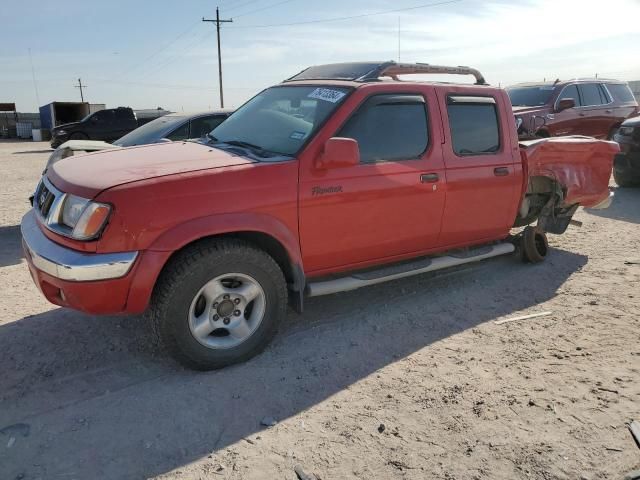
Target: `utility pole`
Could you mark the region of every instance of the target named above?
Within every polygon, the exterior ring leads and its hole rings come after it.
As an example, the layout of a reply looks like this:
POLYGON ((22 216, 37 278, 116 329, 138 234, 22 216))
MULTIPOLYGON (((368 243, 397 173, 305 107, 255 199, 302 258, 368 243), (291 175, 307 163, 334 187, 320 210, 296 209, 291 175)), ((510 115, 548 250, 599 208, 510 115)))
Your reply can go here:
POLYGON ((215 20, 202 18, 202 22, 211 22, 216 24, 217 34, 217 40, 218 62, 219 79, 220 99, 220 104, 221 108, 224 108, 223 90, 222 73, 221 51, 220 36, 220 23, 230 23, 234 20, 230 19, 221 20, 219 14, 219 9, 220 8, 216 7, 216 16, 215 20))
POLYGON ((78 78, 78 85, 75 85, 75 88, 79 88, 81 97, 81 100, 84 104, 83 92, 83 88, 86 88, 87 86, 88 85, 83 85, 80 78, 78 78))

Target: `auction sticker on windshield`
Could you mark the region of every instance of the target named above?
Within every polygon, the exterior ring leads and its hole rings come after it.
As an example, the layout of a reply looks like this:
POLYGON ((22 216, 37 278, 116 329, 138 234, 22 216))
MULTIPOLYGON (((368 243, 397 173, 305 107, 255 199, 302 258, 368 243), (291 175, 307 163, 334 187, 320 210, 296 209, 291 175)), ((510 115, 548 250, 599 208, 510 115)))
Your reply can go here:
POLYGON ((325 88, 317 88, 309 94, 308 93, 308 98, 313 98, 335 103, 342 99, 346 94, 342 91, 325 88))

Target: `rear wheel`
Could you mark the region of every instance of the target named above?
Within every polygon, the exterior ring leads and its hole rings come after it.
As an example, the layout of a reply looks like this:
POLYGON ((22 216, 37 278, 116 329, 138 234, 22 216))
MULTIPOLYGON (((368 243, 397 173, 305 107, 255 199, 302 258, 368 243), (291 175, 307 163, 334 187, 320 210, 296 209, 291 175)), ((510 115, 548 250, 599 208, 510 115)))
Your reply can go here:
POLYGON ((521 240, 521 248, 523 261, 533 263, 540 263, 546 258, 549 249, 548 242, 545 232, 539 227, 527 226, 523 232, 521 240))
POLYGON ((158 282, 152 299, 151 316, 162 341, 171 354, 185 366, 199 370, 208 370, 222 367, 247 360, 262 351, 277 331, 278 324, 285 315, 287 302, 286 284, 281 270, 274 260, 264 252, 243 241, 226 239, 207 241, 188 248, 173 259, 158 282))

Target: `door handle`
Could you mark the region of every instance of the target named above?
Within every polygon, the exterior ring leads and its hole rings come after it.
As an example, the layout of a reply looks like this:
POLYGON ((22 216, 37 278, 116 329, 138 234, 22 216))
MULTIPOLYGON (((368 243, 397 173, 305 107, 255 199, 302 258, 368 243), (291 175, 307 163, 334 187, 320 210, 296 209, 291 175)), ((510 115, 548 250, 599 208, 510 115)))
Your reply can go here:
POLYGON ((609 114, 613 113, 613 111, 609 109, 610 110, 606 110, 605 113, 609 114))
POLYGON ((494 168, 494 175, 497 176, 507 176, 509 173, 509 169, 506 167, 496 167, 498 168, 494 168))
POLYGON ((426 174, 422 174, 420 175, 420 179, 421 183, 432 183, 436 182, 440 179, 439 178, 438 174, 434 173, 430 173, 426 174))

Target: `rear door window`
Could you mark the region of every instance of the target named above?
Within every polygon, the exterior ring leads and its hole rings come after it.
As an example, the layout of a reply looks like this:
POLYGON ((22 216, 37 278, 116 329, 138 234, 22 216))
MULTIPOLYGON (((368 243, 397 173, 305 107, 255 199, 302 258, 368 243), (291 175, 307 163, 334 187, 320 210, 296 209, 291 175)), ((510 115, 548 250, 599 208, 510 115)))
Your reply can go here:
POLYGON ((500 140, 498 116, 495 102, 492 98, 484 97, 461 97, 449 96, 447 102, 447 109, 454 153, 460 156, 495 154, 500 150, 500 140))
POLYGON ((603 102, 600 89, 599 84, 595 83, 591 83, 587 84, 580 84, 579 89, 582 100, 582 106, 597 106, 607 102, 603 102))
POLYGON ((358 141, 362 163, 372 163, 382 161, 395 161, 417 159, 426 151, 429 139, 426 105, 424 99, 421 95, 409 94, 386 94, 372 96, 363 103, 337 134, 341 137, 352 138, 358 141))

